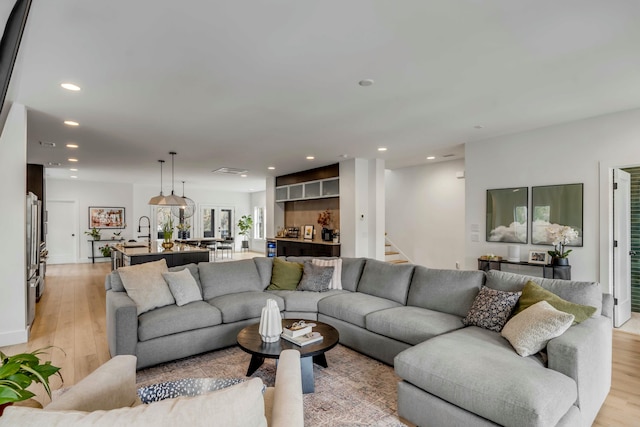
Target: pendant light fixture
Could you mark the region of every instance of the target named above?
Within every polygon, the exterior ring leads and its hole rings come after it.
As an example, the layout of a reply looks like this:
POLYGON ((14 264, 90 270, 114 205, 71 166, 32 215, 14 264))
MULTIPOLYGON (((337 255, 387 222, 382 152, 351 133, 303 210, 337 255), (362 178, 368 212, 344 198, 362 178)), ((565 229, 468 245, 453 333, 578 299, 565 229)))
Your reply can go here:
POLYGON ((160 194, 157 196, 151 198, 148 203, 150 205, 160 205, 161 203, 165 198, 162 191, 162 169, 163 163, 166 161, 162 160, 157 160, 160 164, 161 177, 161 181, 160 194))
POLYGON ((172 188, 171 195, 167 196, 164 196, 162 190, 162 165, 164 162, 164 160, 158 160, 161 164, 161 188, 160 195, 151 198, 148 204, 152 205, 161 206, 178 206, 183 207, 187 205, 187 203, 184 198, 174 195, 174 156, 178 153, 174 152, 169 153, 172 157, 172 188))
POLYGON ((182 220, 189 218, 193 216, 195 212, 195 203, 191 198, 185 197, 184 192, 184 187, 185 181, 182 181, 183 191, 182 197, 185 202, 185 206, 175 206, 171 208, 172 214, 176 217, 182 220))

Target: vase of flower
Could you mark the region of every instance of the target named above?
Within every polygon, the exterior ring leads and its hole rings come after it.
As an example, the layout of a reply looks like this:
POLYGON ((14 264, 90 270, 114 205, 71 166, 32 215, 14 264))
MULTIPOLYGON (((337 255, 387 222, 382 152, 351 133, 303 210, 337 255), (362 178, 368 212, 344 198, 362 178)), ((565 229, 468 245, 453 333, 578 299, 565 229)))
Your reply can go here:
POLYGON ((558 224, 554 224, 546 228, 548 238, 554 246, 554 250, 548 251, 548 253, 552 258, 553 265, 560 266, 569 266, 568 255, 573 251, 570 249, 566 250, 566 245, 570 243, 578 238, 578 231, 569 226, 563 226, 558 224))

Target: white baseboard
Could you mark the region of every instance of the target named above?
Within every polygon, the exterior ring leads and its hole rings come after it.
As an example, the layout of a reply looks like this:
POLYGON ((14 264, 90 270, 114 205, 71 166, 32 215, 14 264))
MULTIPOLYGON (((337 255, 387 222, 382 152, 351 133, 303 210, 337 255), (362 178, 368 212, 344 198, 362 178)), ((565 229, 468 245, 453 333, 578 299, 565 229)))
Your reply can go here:
POLYGON ((30 327, 27 327, 23 330, 12 331, 0 333, 0 347, 18 344, 24 343, 28 342, 29 335, 29 331, 30 327))

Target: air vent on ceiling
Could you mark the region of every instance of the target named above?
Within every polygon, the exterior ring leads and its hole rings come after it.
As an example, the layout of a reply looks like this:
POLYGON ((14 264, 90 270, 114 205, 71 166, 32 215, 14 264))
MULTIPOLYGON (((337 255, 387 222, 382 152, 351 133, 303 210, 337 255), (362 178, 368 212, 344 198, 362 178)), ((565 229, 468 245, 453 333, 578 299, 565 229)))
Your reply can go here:
POLYGON ((61 166, 61 163, 57 162, 47 162, 47 165, 50 166, 61 166))
POLYGON ((236 175, 246 174, 249 170, 244 169, 228 167, 222 167, 212 171, 214 173, 236 175))
POLYGON ((456 155, 454 154, 446 154, 442 156, 444 158, 453 157, 456 155))
POLYGON ((52 142, 43 141, 39 141, 39 144, 44 147, 51 148, 52 148, 56 147, 56 143, 52 142))

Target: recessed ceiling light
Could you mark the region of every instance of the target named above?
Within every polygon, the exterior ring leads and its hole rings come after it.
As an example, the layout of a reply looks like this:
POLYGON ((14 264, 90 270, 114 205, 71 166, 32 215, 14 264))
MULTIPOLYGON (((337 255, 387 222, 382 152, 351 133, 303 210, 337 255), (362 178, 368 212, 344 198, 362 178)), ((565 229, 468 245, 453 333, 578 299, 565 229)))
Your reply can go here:
POLYGON ((269 165, 268 170, 275 170, 276 168, 272 166, 270 166, 269 165))
POLYGON ((246 174, 242 174, 240 175, 242 178, 246 178, 248 176, 246 174))
POLYGON ((425 159, 430 160, 434 160, 435 158, 435 156, 429 156, 425 159))
POLYGON ((307 156, 306 159, 309 160, 313 160, 316 158, 313 156, 307 156))
POLYGON ((73 172, 77 172, 79 170, 76 168, 70 168, 69 170, 73 172))
POLYGON ((380 153, 381 152, 387 151, 387 148, 385 147, 380 147, 377 149, 380 153))
POLYGON ((81 89, 80 87, 74 84, 70 83, 62 83, 60 86, 65 89, 72 91, 80 91, 81 89))
POLYGON ((65 120, 64 123, 65 124, 71 126, 79 126, 79 123, 74 121, 69 120, 65 120))
POLYGON ((78 148, 78 146, 79 145, 70 143, 65 145, 67 146, 65 147, 72 148, 78 148))
POLYGON ((73 175, 69 177, 71 177, 71 178, 75 179, 79 178, 77 176, 73 175))
POLYGON ((372 79, 364 79, 360 81, 359 82, 358 84, 363 87, 367 87, 372 85, 374 84, 374 80, 372 79))
POLYGON ((73 162, 78 162, 78 159, 74 158, 69 158, 68 161, 73 162))

